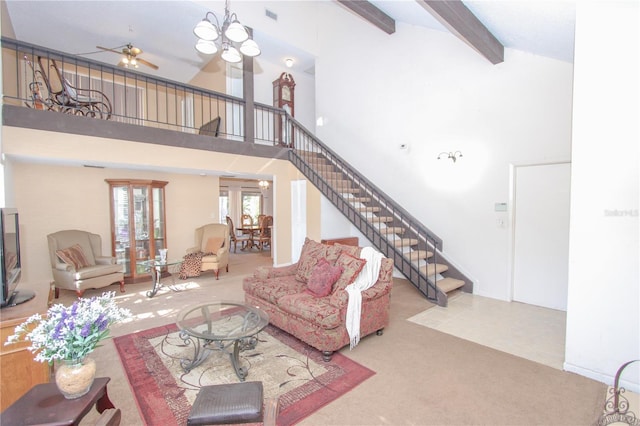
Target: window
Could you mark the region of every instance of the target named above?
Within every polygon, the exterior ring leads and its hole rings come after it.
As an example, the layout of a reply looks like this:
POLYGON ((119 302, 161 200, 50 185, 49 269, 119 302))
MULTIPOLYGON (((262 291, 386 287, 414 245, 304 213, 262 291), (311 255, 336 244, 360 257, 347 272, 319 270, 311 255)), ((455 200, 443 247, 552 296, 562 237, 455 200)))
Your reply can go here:
POLYGON ((253 219, 254 223, 258 223, 257 222, 258 215, 262 213, 262 196, 260 192, 256 192, 242 191, 242 214, 249 214, 253 219))
POLYGON ((221 190, 219 196, 219 217, 221 223, 226 223, 226 217, 231 216, 230 212, 229 199, 229 192, 221 190))

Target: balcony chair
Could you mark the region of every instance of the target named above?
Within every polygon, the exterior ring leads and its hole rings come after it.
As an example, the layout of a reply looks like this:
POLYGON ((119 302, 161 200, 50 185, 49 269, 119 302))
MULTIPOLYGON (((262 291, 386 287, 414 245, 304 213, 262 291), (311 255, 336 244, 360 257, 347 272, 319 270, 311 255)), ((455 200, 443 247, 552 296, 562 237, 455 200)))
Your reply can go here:
POLYGON ((216 137, 218 137, 219 133, 220 123, 220 117, 217 117, 200 127, 199 132, 200 135, 206 135, 216 137))
POLYGON ((39 55, 37 59, 40 70, 37 72, 42 79, 48 93, 44 100, 45 105, 47 105, 48 109, 75 115, 79 115, 109 120, 112 113, 112 106, 110 101, 106 95, 98 90, 88 89, 82 89, 72 86, 69 82, 63 75, 55 60, 51 59, 44 59, 39 55))
POLYGON ((59 289, 66 289, 75 291, 80 298, 86 289, 100 288, 108 286, 116 282, 120 284, 120 291, 125 292, 123 266, 116 263, 116 257, 102 255, 102 241, 100 235, 80 230, 63 230, 47 235, 51 266, 55 288, 55 297, 59 297, 59 289))
POLYGON ((240 242, 241 244, 241 250, 245 250, 246 246, 251 244, 251 239, 250 235, 244 234, 240 236, 236 235, 236 230, 232 220, 229 216, 226 216, 227 226, 228 224, 229 229, 230 243, 232 243, 234 247, 234 253, 237 253, 237 243, 240 242))
POLYGON ((225 268, 229 273, 229 255, 230 237, 227 224, 221 224, 213 223, 201 226, 195 230, 195 246, 187 250, 188 254, 201 252, 202 256, 200 270, 201 272, 213 270, 217 280, 218 279, 220 269, 225 268))

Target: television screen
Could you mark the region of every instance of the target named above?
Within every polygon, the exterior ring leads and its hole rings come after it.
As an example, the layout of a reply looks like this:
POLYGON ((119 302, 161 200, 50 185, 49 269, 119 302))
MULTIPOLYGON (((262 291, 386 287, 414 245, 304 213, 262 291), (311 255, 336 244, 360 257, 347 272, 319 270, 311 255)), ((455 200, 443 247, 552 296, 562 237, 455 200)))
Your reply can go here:
POLYGON ((16 288, 20 281, 21 275, 21 260, 19 230, 19 216, 16 209, 8 208, 2 208, 0 212, 0 277, 2 281, 0 292, 0 307, 13 306, 27 301, 34 297, 35 293, 29 290, 17 291, 16 288))

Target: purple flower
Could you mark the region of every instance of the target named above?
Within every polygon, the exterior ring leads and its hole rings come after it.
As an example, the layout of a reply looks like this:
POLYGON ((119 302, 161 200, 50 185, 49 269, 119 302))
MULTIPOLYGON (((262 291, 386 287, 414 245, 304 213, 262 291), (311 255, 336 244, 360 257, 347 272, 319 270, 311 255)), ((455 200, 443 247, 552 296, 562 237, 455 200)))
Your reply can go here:
POLYGON ((106 329, 108 325, 109 322, 104 313, 101 313, 96 321, 96 322, 98 326, 98 331, 102 331, 106 329))
POLYGON ((86 323, 82 328, 80 333, 81 337, 85 338, 90 335, 91 329, 91 323, 86 323))
POLYGON ((59 339, 61 336, 61 331, 63 326, 63 322, 61 321, 59 322, 58 322, 54 329, 53 338, 55 340, 59 339))

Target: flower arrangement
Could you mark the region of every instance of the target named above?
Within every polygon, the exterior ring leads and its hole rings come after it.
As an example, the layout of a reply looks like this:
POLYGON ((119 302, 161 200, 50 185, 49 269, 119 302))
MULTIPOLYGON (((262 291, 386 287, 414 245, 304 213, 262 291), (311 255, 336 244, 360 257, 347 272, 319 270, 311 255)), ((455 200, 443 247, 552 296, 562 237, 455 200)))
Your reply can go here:
POLYGON ((5 345, 27 340, 31 342, 29 349, 32 353, 36 353, 35 361, 53 363, 54 360, 80 361, 97 347, 99 342, 108 337, 110 325, 131 317, 131 313, 128 309, 118 308, 114 300, 115 292, 104 292, 102 296, 85 299, 79 299, 69 307, 59 304, 50 307, 45 318, 38 314, 33 315, 15 329, 15 334, 9 337, 5 345))

